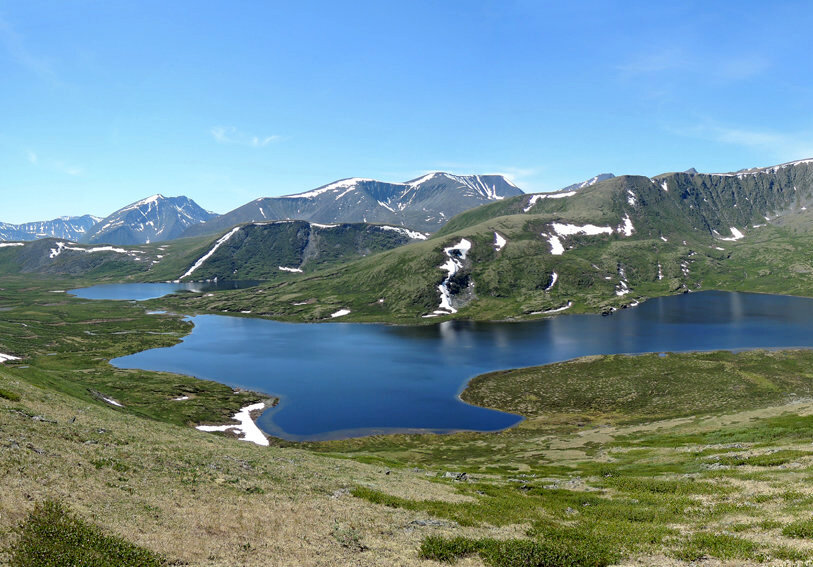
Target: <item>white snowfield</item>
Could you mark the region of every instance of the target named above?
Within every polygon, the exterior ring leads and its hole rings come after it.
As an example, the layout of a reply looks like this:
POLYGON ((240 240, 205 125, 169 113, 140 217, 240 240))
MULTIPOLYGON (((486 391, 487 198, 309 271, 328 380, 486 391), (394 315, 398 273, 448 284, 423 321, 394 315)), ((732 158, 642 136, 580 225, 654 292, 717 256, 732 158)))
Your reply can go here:
POLYGON ((494 246, 496 251, 500 251, 505 245, 508 241, 502 236, 498 233, 494 232, 495 240, 494 246))
POLYGON ((263 409, 266 405, 262 402, 250 405, 243 408, 234 415, 232 418, 240 423, 238 425, 230 424, 232 425, 209 426, 202 425, 196 427, 197 430, 208 432, 232 430, 236 432, 240 440, 254 443, 263 446, 268 446, 269 442, 265 435, 251 418, 251 412, 263 409))
POLYGON ((296 273, 302 273, 303 271, 302 269, 289 267, 278 266, 278 269, 282 271, 296 273))
POLYGON ((242 228, 238 225, 229 232, 216 241, 213 247, 193 264, 179 279, 187 277, 193 273, 209 258, 213 255, 218 248, 232 237, 236 233, 242 228))
POLYGON ((121 403, 112 398, 108 397, 101 395, 103 396, 100 396, 102 400, 111 405, 118 407, 125 407, 121 403))
POLYGON ((551 276, 551 283, 543 290, 547 292, 551 290, 556 283, 558 279, 558 274, 554 271, 551 276))
POLYGON ((0 353, 0 364, 1 364, 7 361, 15 360, 19 360, 21 358, 12 355, 0 353))
POLYGON ((331 314, 331 318, 336 318, 341 317, 347 315, 351 313, 351 311, 352 310, 344 308, 346 309, 341 309, 331 314))
POLYGON ((433 313, 422 316, 426 318, 456 313, 458 311, 451 304, 451 294, 448 288, 448 284, 453 276, 463 267, 462 260, 465 260, 467 255, 473 244, 468 240, 464 238, 458 244, 444 249, 444 253, 448 256, 448 260, 439 267, 447 272, 447 276, 438 287, 441 297, 440 305, 433 313))
POLYGON ((541 235, 547 239, 551 247, 551 255, 561 255, 566 251, 559 237, 581 234, 592 236, 603 234, 612 235, 615 231, 624 236, 631 236, 635 229, 627 212, 622 220, 622 224, 615 229, 609 226, 599 226, 590 224, 580 225, 553 222, 551 226, 554 234, 544 233, 541 235))
POLYGON ((0 248, 7 247, 13 247, 24 246, 24 242, 0 242, 0 248))
POLYGON ((549 314, 553 314, 557 313, 562 312, 568 309, 573 305, 572 301, 568 301, 567 304, 561 307, 549 310, 541 311, 537 311, 529 313, 530 315, 549 314))
POLYGON ((527 205, 522 211, 526 213, 530 211, 530 210, 538 200, 545 199, 557 199, 562 198, 569 197, 576 194, 576 191, 570 191, 566 192, 560 193, 536 194, 531 196, 527 205))
POLYGON ((734 227, 730 227, 731 232, 733 236, 731 237, 722 237, 718 240, 729 241, 736 241, 745 237, 741 231, 734 227))
POLYGON ((49 259, 52 259, 57 257, 65 250, 77 251, 89 253, 102 252, 112 252, 130 254, 137 254, 137 251, 129 251, 125 249, 111 246, 103 246, 88 248, 84 248, 73 246, 69 246, 67 242, 58 241, 56 244, 57 248, 50 249, 49 259))
POLYGON ((419 240, 425 240, 429 237, 427 234, 405 228, 406 227, 399 227, 387 225, 381 225, 380 228, 384 230, 390 231, 394 231, 402 234, 412 239, 419 240))

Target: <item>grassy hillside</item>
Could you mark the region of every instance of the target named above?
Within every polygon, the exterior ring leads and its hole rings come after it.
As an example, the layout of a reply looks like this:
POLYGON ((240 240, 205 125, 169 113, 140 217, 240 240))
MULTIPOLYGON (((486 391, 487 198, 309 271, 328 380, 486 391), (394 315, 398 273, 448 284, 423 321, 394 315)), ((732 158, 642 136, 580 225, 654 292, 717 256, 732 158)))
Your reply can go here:
POLYGON ((412 244, 364 259, 266 285, 259 290, 234 291, 209 298, 191 296, 175 306, 198 311, 242 311, 289 320, 323 320, 338 309, 351 309, 345 320, 420 323, 440 305, 439 287, 447 275, 442 267, 449 259, 444 250, 466 239, 472 244, 462 267, 449 282, 458 311, 454 316, 472 319, 528 319, 566 308, 571 312, 611 312, 655 296, 705 289, 734 290, 813 295, 809 274, 813 268, 805 252, 813 242, 813 213, 808 214, 806 204, 813 206, 813 166, 804 163, 757 174, 730 175, 668 174, 652 179, 636 176, 615 177, 557 199, 549 195, 513 197, 471 210, 452 219, 429 241, 412 244))

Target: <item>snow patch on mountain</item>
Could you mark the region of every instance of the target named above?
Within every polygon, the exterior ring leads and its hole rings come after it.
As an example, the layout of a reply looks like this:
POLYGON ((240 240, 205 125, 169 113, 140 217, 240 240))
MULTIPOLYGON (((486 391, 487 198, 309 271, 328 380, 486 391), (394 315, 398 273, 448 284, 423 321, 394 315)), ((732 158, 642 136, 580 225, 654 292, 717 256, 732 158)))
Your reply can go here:
POLYGON ((238 225, 229 232, 216 241, 213 247, 193 264, 179 279, 183 279, 189 276, 193 273, 209 258, 215 253, 217 249, 241 229, 238 225))
POLYGON ((725 241, 736 241, 742 239, 745 235, 741 231, 734 227, 730 227, 730 230, 733 236, 731 237, 721 237, 718 239, 725 241))
POLYGON ((445 279, 437 286, 441 296, 439 308, 432 313, 424 316, 425 318, 456 313, 457 309, 452 306, 451 301, 451 294, 448 285, 453 277, 459 270, 463 268, 463 261, 472 247, 472 243, 468 240, 464 238, 457 244, 443 249, 448 259, 440 268, 448 273, 445 279))
POLYGON ((543 290, 547 292, 551 290, 556 283, 558 279, 558 274, 554 271, 551 276, 551 281, 549 285, 543 290))
POLYGON ((384 230, 390 231, 394 231, 404 235, 411 239, 418 240, 425 240, 429 237, 427 234, 416 231, 411 230, 404 227, 398 227, 387 225, 381 225, 380 228, 384 230))
POLYGON ((494 246, 496 251, 500 251, 506 245, 507 241, 503 236, 496 232, 494 232, 495 240, 494 246))
POLYGON ((568 192, 556 193, 540 194, 532 195, 529 200, 527 205, 522 211, 526 213, 529 212, 531 208, 535 205, 535 203, 541 199, 556 199, 568 197, 575 195, 577 191, 566 191, 568 192))

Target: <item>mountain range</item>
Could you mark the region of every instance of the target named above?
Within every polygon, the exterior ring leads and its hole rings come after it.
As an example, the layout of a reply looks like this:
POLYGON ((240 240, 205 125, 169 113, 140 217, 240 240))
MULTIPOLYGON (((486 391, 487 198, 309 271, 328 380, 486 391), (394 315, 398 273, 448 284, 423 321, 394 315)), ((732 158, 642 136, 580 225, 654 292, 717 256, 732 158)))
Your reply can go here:
POLYGON ((446 221, 461 212, 486 203, 523 194, 521 190, 502 175, 476 175, 460 176, 436 171, 404 183, 391 183, 359 178, 344 179, 303 193, 279 197, 257 199, 222 215, 209 212, 187 197, 167 197, 155 195, 128 205, 101 219, 88 215, 20 225, 0 224, 0 241, 27 240, 49 237, 62 238, 81 243, 96 244, 134 245, 172 240, 178 238, 221 233, 239 224, 277 220, 302 220, 317 223, 374 223, 400 226, 414 231, 431 232, 438 230, 446 221))
MULTIPOLYGON (((808 257, 813 237, 813 160, 801 160, 780 165, 729 173, 705 174, 690 172, 668 173, 651 177, 628 175, 609 178, 576 190, 511 197, 463 212, 449 221, 428 240, 406 245, 286 283, 284 294, 273 281, 261 287, 262 292, 233 291, 217 299, 217 307, 318 321, 339 309, 351 309, 350 319, 416 321, 428 316, 452 316, 479 319, 527 318, 562 312, 610 312, 635 305, 648 297, 706 289, 716 289, 813 295, 813 261, 808 257)), ((207 305, 206 299, 194 305, 200 309, 207 305)))
POLYGON ((360 222, 394 224, 418 231, 433 232, 439 229, 447 220, 464 211, 489 202, 523 194, 522 190, 501 175, 480 175, 460 176, 436 171, 403 183, 390 183, 369 179, 355 178, 345 179, 302 193, 281 197, 257 199, 206 223, 192 227, 186 231, 185 236, 219 232, 241 223, 274 220, 296 219, 319 223, 356 223, 360 222))
POLYGON ((85 237, 88 231, 102 219, 91 215, 70 217, 62 217, 48 221, 30 222, 16 225, 7 223, 0 223, 0 241, 27 241, 50 237, 67 239, 73 241, 77 241, 85 237))

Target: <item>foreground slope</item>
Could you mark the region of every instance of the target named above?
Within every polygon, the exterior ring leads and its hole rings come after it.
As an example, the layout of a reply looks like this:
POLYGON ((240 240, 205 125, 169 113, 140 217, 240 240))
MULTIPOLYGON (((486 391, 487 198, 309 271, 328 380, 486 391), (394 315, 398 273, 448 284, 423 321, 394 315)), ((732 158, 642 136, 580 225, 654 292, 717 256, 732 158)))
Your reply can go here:
MULTIPOLYGON (((0 562, 7 563, 46 547, 19 537, 16 525, 33 522, 36 503, 53 500, 104 535, 121 537, 168 564, 213 565, 436 565, 435 560, 470 565, 690 565, 702 560, 730 566, 799 564, 812 559, 809 479, 813 462, 809 433, 813 416, 810 352, 711 353, 597 357, 479 377, 462 396, 473 403, 523 413, 527 421, 506 432, 384 436, 300 445, 271 440, 273 447, 262 447, 217 434, 199 433, 189 425, 228 421, 228 416, 259 396, 186 376, 112 368, 106 360, 144 348, 167 346, 180 340, 191 325, 177 314, 147 315, 145 306, 128 302, 91 302, 50 293, 62 280, 4 277, 0 294, 0 352, 20 358, 0 365, 0 483, 0 562)), ((46 520, 48 543, 70 536, 61 523, 46 520)), ((111 553, 85 540, 89 555, 111 553)))
POLYGON ((461 176, 438 172, 402 183, 390 183, 370 179, 354 178, 341 180, 303 193, 281 197, 257 199, 202 225, 188 228, 186 236, 223 231, 234 225, 251 222, 292 219, 323 223, 357 223, 362 222, 392 224, 426 232, 433 232, 458 213, 488 202, 522 194, 522 191, 501 175, 477 175, 461 176))
POLYGON ((338 309, 351 309, 356 320, 383 320, 422 321, 426 317, 451 315, 479 319, 538 316, 568 310, 609 312, 653 296, 703 289, 745 290, 810 295, 813 289, 809 276, 813 269, 806 252, 813 240, 813 218, 807 207, 813 205, 813 162, 806 160, 772 167, 727 174, 670 173, 654 177, 618 176, 578 190, 509 198, 467 211, 449 221, 433 238, 343 266, 269 287, 265 294, 234 291, 210 300, 195 301, 195 309, 248 310, 274 317, 319 320, 338 309))

